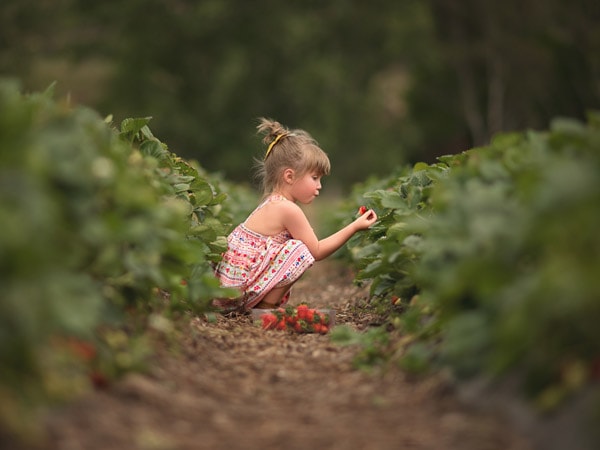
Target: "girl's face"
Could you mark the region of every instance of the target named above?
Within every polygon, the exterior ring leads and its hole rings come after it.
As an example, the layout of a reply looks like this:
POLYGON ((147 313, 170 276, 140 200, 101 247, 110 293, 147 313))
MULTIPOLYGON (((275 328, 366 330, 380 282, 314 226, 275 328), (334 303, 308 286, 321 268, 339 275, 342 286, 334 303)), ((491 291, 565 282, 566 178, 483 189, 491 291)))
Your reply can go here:
POLYGON ((309 172, 293 181, 291 188, 291 193, 295 201, 297 201, 303 204, 308 204, 312 202, 317 195, 318 197, 321 186, 321 176, 314 172, 309 172))

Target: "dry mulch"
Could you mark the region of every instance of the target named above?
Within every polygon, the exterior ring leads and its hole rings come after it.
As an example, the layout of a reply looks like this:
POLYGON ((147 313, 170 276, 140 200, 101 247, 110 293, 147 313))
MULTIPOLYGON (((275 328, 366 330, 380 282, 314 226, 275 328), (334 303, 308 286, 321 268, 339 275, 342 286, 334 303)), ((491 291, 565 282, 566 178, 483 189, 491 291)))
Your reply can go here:
MULTIPOLYGON (((148 374, 131 374, 109 388, 96 391, 54 414, 48 421, 49 444, 43 449, 78 450, 107 450, 286 449, 395 450, 400 449, 455 450, 529 450, 531 444, 497 416, 462 404, 444 381, 436 377, 415 380, 393 366, 368 372, 355 369, 352 364, 357 348, 332 344, 329 336, 262 330, 246 315, 210 321, 197 317, 187 321, 178 334, 178 345, 161 348, 148 374)), ((359 306, 366 303, 367 289, 353 285, 351 273, 333 261, 323 261, 316 264, 294 288, 290 304, 306 302, 311 306, 337 309, 336 321, 358 329, 366 329, 377 318, 359 306)))

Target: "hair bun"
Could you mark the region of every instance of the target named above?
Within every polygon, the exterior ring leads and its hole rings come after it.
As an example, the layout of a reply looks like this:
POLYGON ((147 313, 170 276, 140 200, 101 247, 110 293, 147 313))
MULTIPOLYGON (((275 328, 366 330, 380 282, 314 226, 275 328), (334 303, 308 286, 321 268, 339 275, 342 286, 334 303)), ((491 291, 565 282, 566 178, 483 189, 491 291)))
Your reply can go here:
POLYGON ((263 143, 269 144, 275 141, 279 136, 284 135, 289 133, 289 130, 280 123, 274 120, 263 117, 259 119, 259 124, 257 127, 258 133, 264 134, 263 143))

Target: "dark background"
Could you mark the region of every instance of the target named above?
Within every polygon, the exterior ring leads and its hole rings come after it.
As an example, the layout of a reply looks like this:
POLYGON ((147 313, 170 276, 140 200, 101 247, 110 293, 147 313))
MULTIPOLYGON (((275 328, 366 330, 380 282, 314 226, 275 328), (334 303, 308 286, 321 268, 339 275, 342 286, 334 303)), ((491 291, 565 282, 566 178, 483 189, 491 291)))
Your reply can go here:
POLYGON ((250 181, 252 158, 265 151, 255 131, 258 116, 267 116, 311 132, 333 159, 332 184, 347 186, 372 174, 387 174, 397 165, 419 161, 432 162, 437 155, 457 152, 486 143, 498 131, 546 128, 553 116, 585 117, 587 111, 600 108, 600 3, 596 0, 412 0, 332 1, 230 0, 1 0, 0 5, 0 76, 18 78, 25 92, 43 90, 55 80, 57 95, 93 108, 119 122, 125 117, 152 116, 151 129, 177 154, 198 160, 202 166, 235 181, 250 181))

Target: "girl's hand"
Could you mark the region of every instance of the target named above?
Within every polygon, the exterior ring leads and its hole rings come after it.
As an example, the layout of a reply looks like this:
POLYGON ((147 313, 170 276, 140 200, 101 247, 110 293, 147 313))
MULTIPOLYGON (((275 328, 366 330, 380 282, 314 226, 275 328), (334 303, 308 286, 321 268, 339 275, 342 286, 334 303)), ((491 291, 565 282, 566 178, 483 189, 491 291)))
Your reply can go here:
POLYGON ((374 210, 370 209, 368 210, 363 205, 359 210, 360 215, 354 222, 358 230, 367 229, 377 221, 377 216, 374 210))

